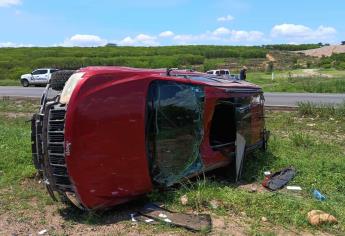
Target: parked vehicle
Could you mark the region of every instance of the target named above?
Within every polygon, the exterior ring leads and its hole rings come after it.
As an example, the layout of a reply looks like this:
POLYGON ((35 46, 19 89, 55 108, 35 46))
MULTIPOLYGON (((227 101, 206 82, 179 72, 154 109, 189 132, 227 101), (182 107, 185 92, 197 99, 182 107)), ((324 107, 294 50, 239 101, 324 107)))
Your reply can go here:
POLYGON ((166 187, 171 186, 185 179, 213 169, 229 166, 234 160, 236 155, 236 138, 240 133, 245 141, 245 153, 261 148, 265 150, 267 139, 264 117, 264 100, 262 88, 244 81, 235 81, 225 80, 213 75, 179 70, 157 70, 116 67, 87 67, 76 71, 67 81, 61 93, 53 98, 48 98, 51 89, 49 84, 42 98, 40 111, 32 118, 32 149, 35 166, 43 177, 48 191, 55 200, 57 194, 79 207, 88 210, 105 208, 120 204, 150 192, 155 186, 166 187))
POLYGON ((219 69, 215 70, 210 70, 205 73, 215 75, 221 76, 226 75, 230 75, 230 70, 226 69, 219 69))
POLYGON ((31 72, 33 73, 21 75, 20 81, 22 85, 22 86, 27 87, 31 85, 45 85, 49 83, 51 76, 51 74, 57 71, 58 71, 58 69, 48 68, 40 68, 42 69, 37 69, 33 71, 31 72))

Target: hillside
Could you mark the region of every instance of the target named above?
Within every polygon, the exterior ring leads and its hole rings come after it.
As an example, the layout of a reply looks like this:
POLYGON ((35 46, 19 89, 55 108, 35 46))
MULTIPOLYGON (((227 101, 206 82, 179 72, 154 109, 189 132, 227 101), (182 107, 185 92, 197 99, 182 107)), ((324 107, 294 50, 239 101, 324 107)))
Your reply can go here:
POLYGON ((18 80, 21 74, 31 72, 33 69, 43 67, 52 67, 62 69, 76 69, 82 67, 93 65, 102 65, 106 66, 111 65, 151 68, 182 67, 187 67, 198 66, 198 70, 208 70, 202 66, 210 59, 229 58, 265 58, 268 49, 260 47, 226 46, 169 46, 167 47, 101 47, 87 48, 73 47, 27 48, 0 48, 0 80, 18 80))
POLYGON ((314 44, 307 44, 305 45, 274 45, 252 46, 221 46, 199 45, 179 46, 145 47, 95 47, 91 48, 75 47, 17 48, 0 48, 0 85, 19 85, 19 79, 21 74, 29 73, 36 68, 49 67, 61 69, 77 69, 82 67, 94 65, 111 66, 109 65, 149 68, 166 68, 170 67, 187 68, 191 68, 201 71, 218 68, 229 68, 232 72, 236 73, 245 65, 253 72, 277 70, 283 70, 301 68, 308 68, 312 66, 318 66, 318 59, 294 52, 305 49, 316 50, 321 46, 314 44))
POLYGON ((328 57, 332 56, 332 54, 334 54, 345 53, 345 45, 331 45, 329 46, 325 46, 320 48, 304 50, 298 52, 302 53, 308 56, 316 57, 320 57, 319 58, 323 56, 328 57))

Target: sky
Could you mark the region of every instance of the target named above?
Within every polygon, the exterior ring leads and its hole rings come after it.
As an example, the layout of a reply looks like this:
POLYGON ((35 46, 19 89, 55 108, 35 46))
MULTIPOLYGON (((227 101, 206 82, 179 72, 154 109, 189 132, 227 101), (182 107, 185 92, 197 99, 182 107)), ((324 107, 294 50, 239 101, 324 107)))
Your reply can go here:
POLYGON ((345 5, 345 0, 291 0, 287 1, 267 0, 119 0, 0 0, 0 47, 57 46, 101 46, 111 42, 123 46, 203 45, 256 45, 289 43, 287 44, 322 43, 338 44, 345 39, 345 25, 344 21, 345 5))

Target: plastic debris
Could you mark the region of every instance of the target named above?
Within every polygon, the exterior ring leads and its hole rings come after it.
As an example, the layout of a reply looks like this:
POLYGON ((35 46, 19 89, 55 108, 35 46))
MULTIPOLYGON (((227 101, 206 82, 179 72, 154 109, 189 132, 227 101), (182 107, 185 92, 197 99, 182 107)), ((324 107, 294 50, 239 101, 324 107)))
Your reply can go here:
POLYGON ((136 213, 132 213, 130 214, 131 220, 132 222, 136 222, 137 221, 134 216, 135 214, 136 213))
POLYGON ((167 218, 167 215, 160 213, 158 216, 162 218, 167 218))
POLYGON ((183 195, 182 197, 181 195, 180 201, 182 205, 187 205, 188 201, 188 199, 187 195, 183 195))
POLYGON ((314 189, 312 195, 313 193, 313 197, 318 200, 321 201, 327 200, 326 199, 326 197, 318 191, 319 190, 314 189))
POLYGON ((285 187, 289 190, 293 190, 300 191, 303 189, 299 186, 289 186, 285 187))
POLYGON ((267 176, 271 175, 271 172, 270 171, 266 171, 265 170, 264 175, 267 176))
POLYGON ((320 210, 313 210, 309 212, 308 213, 308 220, 311 225, 319 225, 327 223, 330 224, 334 224, 338 223, 337 219, 332 215, 324 212, 320 210))
POLYGON ((214 209, 216 209, 220 206, 219 205, 218 201, 213 199, 214 200, 212 200, 209 202, 211 207, 214 209))
POLYGON ((46 229, 40 231, 39 230, 38 235, 43 235, 49 231, 46 229))

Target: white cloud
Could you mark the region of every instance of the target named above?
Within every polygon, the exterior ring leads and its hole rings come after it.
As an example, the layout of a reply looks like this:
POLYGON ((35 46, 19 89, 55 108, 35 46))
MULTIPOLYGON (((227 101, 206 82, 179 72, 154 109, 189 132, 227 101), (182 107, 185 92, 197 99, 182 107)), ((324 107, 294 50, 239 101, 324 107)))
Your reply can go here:
POLYGON ((19 5, 23 2, 20 0, 0 0, 0 7, 7 7, 12 6, 19 5))
POLYGON ((261 43, 265 40, 263 32, 257 31, 231 30, 225 27, 220 27, 213 31, 209 31, 205 33, 193 35, 189 34, 185 35, 177 35, 172 39, 179 44, 229 44, 234 43, 238 44, 251 43, 257 44, 261 43))
MULTIPOLYGON (((205 44, 224 45, 231 44, 238 45, 261 44, 267 41, 264 34, 259 31, 253 31, 235 30, 224 27, 220 27, 213 30, 198 34, 176 34, 170 31, 164 31, 157 35, 151 35, 142 33, 135 36, 127 36, 120 40, 111 40, 102 38, 96 35, 91 35, 77 34, 67 39, 62 43, 49 46, 62 46, 71 47, 75 46, 86 47, 92 47, 103 46, 110 42, 115 43, 120 46, 148 46, 171 45, 184 45, 188 44, 192 45, 199 44, 205 44)), ((13 43, 8 43, 0 43, 0 47, 12 47, 33 46, 13 43)), ((319 31, 327 31, 327 29, 323 29, 319 31)))
POLYGON ((159 43, 156 36, 152 36, 145 34, 140 34, 133 38, 129 36, 128 36, 118 42, 119 45, 126 46, 158 46, 159 44, 159 43))
POLYGON ((271 32, 271 36, 274 37, 283 37, 289 39, 294 39, 300 41, 316 40, 332 38, 336 33, 336 29, 332 27, 319 26, 317 29, 313 29, 304 25, 293 24, 289 24, 285 23, 285 24, 276 25, 272 28, 271 32))
POLYGON ((92 47, 103 46, 107 44, 107 40, 103 39, 100 37, 96 35, 87 35, 77 34, 66 40, 65 41, 62 45, 63 46, 73 46, 88 47, 92 47))
POLYGON ((258 31, 245 31, 239 30, 241 31, 232 31, 231 34, 231 41, 236 42, 245 41, 249 42, 253 42, 260 41, 264 39, 264 35, 262 32, 258 31))
POLYGON ((163 31, 165 32, 161 32, 159 35, 159 37, 173 37, 175 34, 171 31, 163 31))
POLYGON ((225 16, 219 17, 218 16, 217 21, 221 22, 232 21, 235 19, 232 15, 231 16, 230 14, 225 16))
POLYGON ((0 41, 0 48, 3 47, 34 47, 34 45, 32 44, 24 44, 9 42, 3 42, 1 43, 0 41))
POLYGON ((226 35, 231 33, 231 32, 228 28, 222 27, 220 27, 218 28, 212 32, 213 34, 217 36, 220 35, 226 35))

